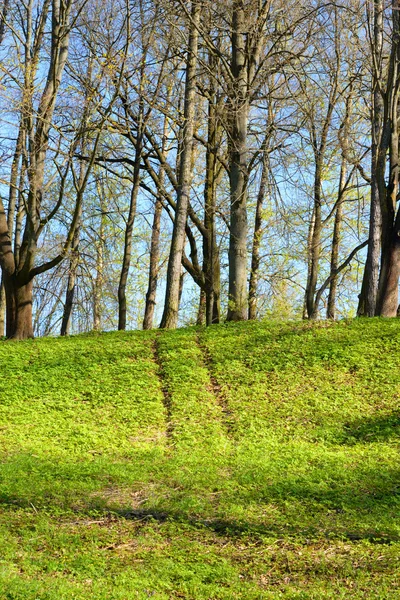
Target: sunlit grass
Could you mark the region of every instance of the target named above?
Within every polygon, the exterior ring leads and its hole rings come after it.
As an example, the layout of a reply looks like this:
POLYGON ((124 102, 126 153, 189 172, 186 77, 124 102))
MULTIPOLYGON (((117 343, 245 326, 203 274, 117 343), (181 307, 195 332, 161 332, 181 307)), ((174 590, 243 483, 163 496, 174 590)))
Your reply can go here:
POLYGON ((375 319, 337 323, 245 323, 163 332, 118 333, 0 344, 0 450, 2 457, 0 476, 0 598, 17 600, 169 598, 300 598, 400 598, 400 483, 399 468, 400 322, 375 319))

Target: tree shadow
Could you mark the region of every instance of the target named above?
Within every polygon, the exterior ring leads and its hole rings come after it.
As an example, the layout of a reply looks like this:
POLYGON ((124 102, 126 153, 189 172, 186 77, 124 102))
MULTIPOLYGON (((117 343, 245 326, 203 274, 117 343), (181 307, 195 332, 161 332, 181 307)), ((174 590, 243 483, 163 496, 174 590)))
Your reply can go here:
POLYGON ((353 445, 362 442, 368 443, 379 442, 386 442, 398 438, 400 441, 400 411, 394 411, 390 413, 380 414, 365 418, 360 418, 344 424, 341 443, 348 445, 353 445))
POLYGON ((191 509, 189 500, 207 496, 212 490, 191 488, 189 483, 175 492, 171 488, 170 475, 158 473, 160 486, 154 498, 150 496, 138 504, 125 497, 110 499, 107 493, 111 485, 126 487, 129 482, 113 481, 102 468, 91 472, 90 463, 81 466, 80 472, 74 475, 73 464, 65 465, 30 457, 30 465, 36 474, 40 473, 33 482, 29 482, 29 474, 20 469, 15 475, 16 479, 26 478, 14 484, 11 480, 0 489, 0 509, 7 510, 29 509, 34 515, 40 513, 50 519, 70 519, 72 514, 79 521, 93 516, 134 521, 140 527, 154 522, 160 525, 172 522, 208 531, 232 539, 244 536, 251 538, 295 539, 302 544, 314 539, 360 541, 364 540, 374 544, 390 544, 400 542, 399 530, 395 523, 400 501, 400 470, 395 468, 367 469, 361 465, 354 468, 350 477, 342 476, 340 469, 336 470, 336 481, 325 482, 323 470, 312 472, 301 479, 283 475, 274 482, 268 482, 268 472, 255 484, 245 489, 237 472, 230 475, 238 481, 233 492, 226 491, 222 508, 215 504, 199 510, 191 509), (263 517, 263 507, 278 506, 281 517, 263 517), (257 505, 261 510, 256 514, 246 508, 257 505), (85 470, 91 479, 87 487, 83 478, 85 470), (233 516, 238 506, 242 508, 240 518, 233 516))

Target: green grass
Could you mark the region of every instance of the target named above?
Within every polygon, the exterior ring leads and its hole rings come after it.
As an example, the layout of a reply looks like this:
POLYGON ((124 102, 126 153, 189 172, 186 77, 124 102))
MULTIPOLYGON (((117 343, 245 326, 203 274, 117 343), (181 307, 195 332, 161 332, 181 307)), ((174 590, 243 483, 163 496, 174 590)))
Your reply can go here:
POLYGON ((243 599, 400 598, 400 320, 371 319, 336 323, 244 323, 158 332, 111 333, 0 344, 0 600, 18 600, 243 599))

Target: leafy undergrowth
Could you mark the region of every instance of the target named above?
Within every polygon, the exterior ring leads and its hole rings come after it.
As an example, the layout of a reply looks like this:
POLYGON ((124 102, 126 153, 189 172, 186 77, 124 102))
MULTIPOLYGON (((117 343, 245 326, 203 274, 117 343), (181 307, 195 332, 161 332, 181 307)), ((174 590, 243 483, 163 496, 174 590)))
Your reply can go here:
POLYGON ((374 319, 335 323, 245 323, 157 332, 113 333, 0 344, 0 599, 20 600, 240 599, 400 598, 400 483, 399 448, 400 426, 400 321, 374 319))

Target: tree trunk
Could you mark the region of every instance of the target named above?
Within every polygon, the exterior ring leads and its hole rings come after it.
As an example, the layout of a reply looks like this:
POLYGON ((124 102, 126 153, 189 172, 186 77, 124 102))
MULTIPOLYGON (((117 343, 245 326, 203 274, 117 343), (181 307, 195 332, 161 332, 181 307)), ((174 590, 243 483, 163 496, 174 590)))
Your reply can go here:
MULTIPOLYGON (((164 185, 164 180, 165 172, 164 167, 161 163, 159 170, 158 177, 158 192, 155 203, 150 247, 149 274, 148 285, 145 304, 145 312, 143 322, 143 329, 148 330, 153 328, 154 314, 156 303, 156 295, 158 283, 160 252, 160 230, 162 210, 162 195, 161 191, 164 185)), ((165 155, 166 147, 168 120, 166 116, 164 118, 161 151, 163 156, 165 155)))
POLYGON ((306 305, 308 318, 312 319, 316 319, 318 315, 315 305, 315 298, 318 276, 320 252, 321 252, 321 237, 322 225, 321 202, 322 170, 321 157, 317 155, 316 159, 314 189, 314 220, 312 228, 312 233, 310 237, 310 267, 309 280, 306 292, 306 305))
POLYGON ((5 276, 4 280, 6 297, 6 336, 10 339, 20 340, 34 337, 33 331, 32 310, 32 292, 33 284, 31 280, 29 283, 21 283, 18 278, 5 276))
MULTIPOLYGON (((334 227, 332 243, 331 256, 330 272, 334 273, 337 271, 339 263, 338 262, 340 241, 341 237, 341 231, 343 216, 343 198, 346 182, 346 166, 345 159, 343 156, 340 173, 338 196, 338 200, 336 209, 334 227)), ((336 299, 338 279, 338 275, 336 275, 330 280, 327 311, 327 318, 333 320, 336 318, 336 299)))
POLYGON ((153 325, 155 305, 156 305, 156 294, 158 282, 160 251, 160 228, 162 209, 161 197, 157 197, 155 204, 151 240, 150 253, 149 276, 148 288, 146 294, 145 315, 144 313, 143 328, 145 330, 152 329, 153 325))
MULTIPOLYGON (((204 216, 204 222, 206 233, 203 237, 203 267, 205 286, 205 312, 206 324, 218 323, 220 319, 220 272, 219 251, 216 238, 216 229, 215 225, 216 207, 217 167, 217 147, 220 136, 220 132, 217 123, 217 112, 215 104, 215 90, 211 89, 208 107, 208 134, 206 156, 206 172, 204 192, 204 201, 205 205, 204 216)), ((211 69, 215 68, 215 64, 214 57, 210 57, 209 64, 211 69)))
MULTIPOLYGON (((82 209, 82 205, 80 205, 78 220, 74 234, 71 249, 71 254, 68 277, 67 287, 60 334, 62 336, 68 335, 69 331, 75 292, 78 264, 79 266, 79 250, 81 227, 82 209)), ((78 185, 78 193, 82 193, 83 188, 85 184, 85 179, 86 173, 83 164, 81 160, 78 185)), ((85 144, 83 140, 81 149, 83 155, 85 152, 85 144)))
POLYGON ((5 32, 6 19, 7 19, 9 7, 9 0, 4 0, 0 16, 0 46, 2 43, 4 38, 5 32))
POLYGON ((400 212, 398 210, 395 224, 393 229, 391 243, 388 255, 384 288, 382 296, 381 305, 379 315, 385 317, 396 317, 399 303, 398 297, 398 293, 400 270, 400 212))
POLYGON ((378 150, 382 133, 382 122, 384 110, 384 104, 379 84, 381 84, 381 69, 383 38, 383 0, 374 0, 374 45, 373 49, 374 59, 374 67, 372 81, 372 135, 371 158, 371 194, 368 250, 358 308, 357 312, 358 316, 374 317, 377 309, 377 299, 379 276, 379 269, 381 246, 381 232, 382 228, 380 198, 378 176, 378 150))
POLYGON ((126 289, 132 253, 132 240, 134 223, 136 215, 137 200, 140 184, 140 150, 138 149, 139 153, 135 161, 133 184, 131 193, 128 217, 125 230, 124 249, 122 265, 118 290, 118 303, 119 307, 118 330, 126 330, 127 309, 126 294, 126 289))
POLYGON ((377 179, 381 205, 382 231, 381 268, 379 279, 377 307, 377 314, 381 316, 392 317, 396 316, 398 303, 399 253, 400 219, 398 210, 396 214, 399 186, 399 147, 398 114, 399 105, 400 27, 399 0, 392 0, 392 18, 393 22, 391 46, 391 50, 388 67, 386 91, 384 95, 384 117, 377 162, 377 179), (385 172, 387 160, 388 155, 389 171, 386 184, 385 172))
POLYGON ((163 314, 160 327, 169 329, 177 327, 179 304, 179 287, 182 258, 186 237, 185 233, 190 194, 192 174, 192 156, 195 110, 196 76, 196 71, 198 48, 198 30, 200 22, 201 6, 198 0, 193 0, 192 4, 187 63, 185 87, 184 118, 181 153, 179 171, 179 180, 176 209, 167 274, 166 294, 163 314))
POLYGON ((249 311, 248 318, 252 320, 256 319, 257 313, 257 290, 260 261, 260 252, 262 229, 262 214, 263 204, 265 196, 268 176, 267 171, 266 155, 264 150, 263 156, 261 178, 256 205, 255 223, 253 235, 251 269, 249 287, 249 311))
POLYGON ((3 277, 1 278, 0 291, 0 337, 3 337, 5 334, 5 329, 6 309, 6 301, 5 290, 3 281, 3 277))
POLYGON ((93 327, 94 331, 101 331, 101 305, 104 277, 104 259, 105 237, 104 228, 105 230, 104 217, 105 212, 104 199, 103 196, 100 201, 101 215, 99 238, 96 249, 96 275, 94 283, 93 298, 93 327))
POLYGON ((79 254, 80 232, 80 226, 78 225, 74 235, 74 239, 71 251, 71 256, 70 261, 68 278, 66 294, 64 306, 62 322, 60 335, 64 336, 69 334, 70 324, 74 299, 77 273, 77 269, 79 264, 79 254))
POLYGON ((246 42, 247 36, 244 3, 239 0, 234 4, 232 23, 232 57, 231 70, 233 78, 233 85, 229 121, 229 154, 230 206, 229 274, 228 307, 227 321, 238 321, 247 319, 248 314, 247 279, 247 185, 248 181, 247 160, 247 137, 249 110, 248 67, 246 59, 246 42))
POLYGON ((206 294, 205 290, 201 289, 200 288, 199 303, 196 324, 200 326, 204 325, 206 321, 206 294))
MULTIPOLYGON (((3 202, 0 197, 0 262, 3 272, 6 295, 6 335, 15 339, 33 338, 32 307, 32 296, 33 280, 37 273, 46 271, 47 264, 53 265, 54 261, 35 268, 35 259, 37 251, 37 241, 43 226, 41 219, 41 211, 46 157, 49 143, 49 133, 52 123, 56 99, 67 58, 70 32, 69 25, 72 1, 51 0, 52 8, 51 43, 46 79, 37 110, 33 111, 33 103, 35 92, 35 79, 37 63, 37 53, 42 44, 44 29, 50 4, 50 0, 46 0, 37 14, 37 36, 33 43, 32 31, 33 17, 32 3, 24 5, 26 11, 24 79, 22 94, 21 123, 28 139, 26 165, 28 180, 28 192, 24 208, 29 216, 26 220, 21 244, 17 243, 21 232, 16 230, 15 235, 18 252, 14 254, 12 250, 11 223, 7 223, 3 202)), ((16 150, 18 155, 19 135, 16 150)), ((9 192, 13 193, 13 183, 9 192)), ((22 227, 22 217, 19 223, 22 227)), ((22 215, 22 204, 20 210, 22 215)))

